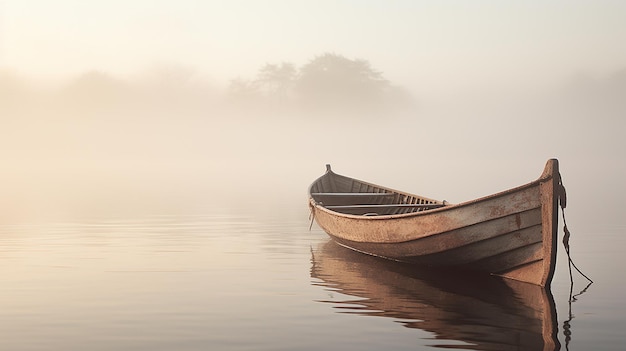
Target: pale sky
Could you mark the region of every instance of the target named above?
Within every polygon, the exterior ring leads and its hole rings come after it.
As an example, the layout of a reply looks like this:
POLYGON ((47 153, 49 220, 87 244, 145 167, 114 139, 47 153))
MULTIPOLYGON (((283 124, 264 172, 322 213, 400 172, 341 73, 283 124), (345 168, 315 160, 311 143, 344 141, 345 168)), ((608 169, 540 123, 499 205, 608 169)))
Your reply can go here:
POLYGON ((195 69, 218 84, 224 84, 236 77, 251 78, 264 63, 291 62, 299 66, 326 52, 333 52, 351 59, 365 59, 394 83, 422 92, 466 91, 481 87, 487 89, 519 87, 526 89, 557 84, 575 74, 607 75, 626 67, 626 1, 428 1, 406 0, 398 1, 328 0, 316 1, 275 0, 258 1, 130 0, 85 1, 81 0, 0 0, 0 68, 38 79, 59 79, 95 69, 115 75, 130 76, 160 65, 181 65, 195 69))

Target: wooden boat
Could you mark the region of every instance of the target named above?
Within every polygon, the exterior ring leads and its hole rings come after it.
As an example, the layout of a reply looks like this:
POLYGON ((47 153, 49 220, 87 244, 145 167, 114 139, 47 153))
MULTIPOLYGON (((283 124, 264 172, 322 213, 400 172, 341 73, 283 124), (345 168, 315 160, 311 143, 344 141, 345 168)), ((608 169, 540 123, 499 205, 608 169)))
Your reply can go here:
POLYGON ((561 182, 558 160, 549 159, 541 176, 537 180, 521 186, 481 198, 457 204, 452 204, 391 189, 334 173, 328 164, 326 173, 312 183, 309 189, 309 203, 314 219, 323 230, 339 244, 357 251, 398 261, 424 265, 485 272, 495 275, 543 286, 550 284, 555 268, 559 198, 565 206, 565 192, 561 182))
POLYGON ((491 350, 532 350, 555 351, 561 348, 558 338, 557 310, 550 288, 508 279, 499 279, 488 275, 454 271, 440 272, 436 269, 416 267, 361 254, 341 247, 331 240, 312 249, 311 274, 313 284, 323 287, 333 294, 333 298, 318 300, 330 305, 339 313, 389 318, 394 324, 429 332, 428 340, 437 340, 436 346, 446 349, 491 350))

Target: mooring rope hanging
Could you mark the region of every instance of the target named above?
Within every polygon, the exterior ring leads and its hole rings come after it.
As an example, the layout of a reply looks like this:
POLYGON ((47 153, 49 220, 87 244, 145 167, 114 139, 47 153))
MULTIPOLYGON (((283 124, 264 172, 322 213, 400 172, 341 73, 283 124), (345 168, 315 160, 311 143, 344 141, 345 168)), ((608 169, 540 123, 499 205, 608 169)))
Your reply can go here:
POLYGON ((312 204, 309 204, 310 213, 309 217, 310 221, 309 231, 311 231, 312 227, 315 217, 315 210, 312 204))
POLYGON ((563 322, 563 332, 565 336, 565 346, 566 350, 569 350, 569 344, 571 340, 571 322, 575 316, 572 313, 572 302, 575 302, 578 296, 583 295, 593 282, 590 278, 581 271, 574 263, 571 257, 569 241, 571 234, 567 226, 565 215, 565 208, 567 204, 566 191, 559 173, 558 193, 564 226, 564 233, 563 242, 568 258, 568 264, 570 280, 569 302, 568 319, 563 322), (573 284, 574 286, 572 271, 572 266, 585 278, 590 282, 585 287, 585 288, 575 295, 573 295, 573 284))
POLYGON ((559 195, 559 201, 561 209, 564 226, 564 232, 563 243, 568 257, 568 261, 570 274, 570 280, 573 285, 573 281, 571 269, 572 266, 584 277, 591 283, 594 282, 578 268, 573 261, 571 257, 569 241, 571 234, 567 226, 565 215, 565 208, 567 205, 567 200, 566 191, 561 178, 560 173, 559 175, 558 189, 559 195))
POLYGON ((571 266, 572 266, 585 278, 591 283, 593 283, 593 281, 578 268, 573 261, 571 257, 570 250, 569 239, 571 235, 568 229, 565 219, 565 212, 563 207, 560 209, 562 210, 562 214, 564 225, 564 232, 563 243, 568 257, 568 261, 570 266, 570 280, 572 280, 573 282, 571 271, 571 266))
POLYGON ((565 215, 565 208, 567 203, 566 191, 559 173, 558 188, 559 201, 561 209, 564 226, 564 233, 563 242, 568 258, 568 264, 570 280, 569 303, 569 317, 563 324, 565 338, 566 350, 569 350, 569 343, 571 340, 571 322, 574 317, 572 313, 572 302, 575 302, 577 297, 583 294, 593 282, 590 278, 586 275, 576 266, 571 257, 569 241, 571 234, 567 226, 565 215), (573 289, 574 285, 572 271, 572 266, 585 278, 590 282, 585 287, 585 288, 575 295, 573 295, 573 289))

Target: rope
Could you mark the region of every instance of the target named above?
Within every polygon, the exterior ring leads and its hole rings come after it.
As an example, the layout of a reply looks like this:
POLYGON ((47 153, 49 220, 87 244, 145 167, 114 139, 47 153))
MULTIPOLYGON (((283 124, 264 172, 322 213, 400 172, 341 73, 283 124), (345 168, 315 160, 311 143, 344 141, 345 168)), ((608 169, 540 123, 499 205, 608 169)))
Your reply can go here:
POLYGON ((571 268, 572 266, 584 277, 591 283, 594 282, 578 268, 573 261, 571 257, 569 241, 571 234, 567 226, 565 215, 565 209, 567 201, 566 192, 565 188, 563 184, 561 177, 559 173, 559 182, 557 191, 559 196, 560 204, 564 226, 564 231, 563 244, 567 253, 568 259, 570 278, 571 283, 573 284, 573 280, 571 268))
POLYGON ((593 283, 593 281, 578 268, 573 261, 571 257, 570 250, 569 240, 571 235, 570 231, 568 229, 565 218, 565 212, 563 206, 562 209, 562 214, 564 225, 564 231, 565 233, 563 238, 563 242, 568 258, 570 274, 570 280, 572 280, 571 267, 573 266, 576 270, 579 273, 591 283, 593 283))
POLYGON ((568 263, 570 282, 568 319, 563 322, 563 333, 565 337, 565 346, 566 350, 569 350, 569 344, 572 338, 571 323, 574 317, 572 313, 572 303, 576 301, 577 297, 585 293, 593 281, 576 266, 571 257, 569 241, 571 234, 567 226, 565 215, 565 209, 567 200, 566 197, 566 191, 559 173, 558 186, 557 190, 559 197, 559 201, 561 209, 564 226, 563 244, 565 248, 568 258, 568 263), (574 285, 572 271, 572 266, 585 278, 590 282, 585 287, 585 288, 578 293, 574 295, 573 292, 574 285))
POLYGON ((570 323, 573 318, 571 307, 572 302, 575 302, 577 297, 585 292, 593 282, 590 278, 586 275, 576 266, 571 257, 569 241, 571 234, 567 226, 565 215, 565 209, 567 201, 566 191, 559 173, 558 186, 556 190, 558 193, 564 226, 563 230, 564 230, 563 242, 568 258, 568 265, 570 280, 569 303, 569 319, 563 322, 563 326, 566 345, 566 349, 569 349, 569 343, 571 339, 571 327, 570 323), (573 295, 574 282, 572 272, 572 266, 589 282, 583 290, 577 294, 573 295))
POLYGON ((314 207, 310 204, 309 203, 310 213, 309 217, 310 221, 309 231, 311 231, 312 227, 315 217, 315 211, 314 207))

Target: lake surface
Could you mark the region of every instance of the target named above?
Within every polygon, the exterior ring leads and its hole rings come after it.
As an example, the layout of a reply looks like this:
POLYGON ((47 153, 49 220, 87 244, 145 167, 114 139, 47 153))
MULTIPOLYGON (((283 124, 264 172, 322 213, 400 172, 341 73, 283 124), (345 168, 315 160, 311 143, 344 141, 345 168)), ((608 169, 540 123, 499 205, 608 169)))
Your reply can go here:
MULTIPOLYGON (((281 206, 232 206, 209 208, 203 213, 144 215, 84 219, 73 221, 44 221, 1 224, 0 235, 0 348, 6 350, 427 350, 442 348, 469 350, 567 349, 572 350, 623 350, 625 314, 621 248, 625 242, 626 226, 617 222, 573 226, 581 221, 568 213, 574 262, 596 282, 569 304, 570 284, 564 250, 559 247, 559 260, 551 291, 511 287, 498 279, 444 277, 428 271, 410 272, 400 265, 353 253, 333 244, 315 224, 309 229, 308 209, 302 197, 295 196, 281 206), (598 238, 611 239, 612 243, 598 242, 598 238)), ((574 295, 584 289, 587 281, 575 274, 574 295)))

